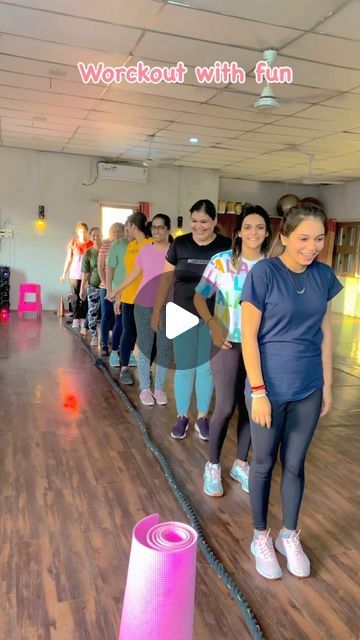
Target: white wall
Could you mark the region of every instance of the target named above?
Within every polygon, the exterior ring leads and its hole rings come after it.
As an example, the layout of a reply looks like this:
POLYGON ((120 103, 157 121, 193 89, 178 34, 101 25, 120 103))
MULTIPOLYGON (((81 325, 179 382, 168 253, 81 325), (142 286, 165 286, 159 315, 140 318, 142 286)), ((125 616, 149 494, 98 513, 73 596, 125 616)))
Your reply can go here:
POLYGON ((340 220, 360 220, 360 180, 339 185, 327 186, 321 188, 322 198, 326 206, 329 217, 336 218, 340 220))
POLYGON ((259 182, 228 178, 220 178, 219 200, 224 201, 230 201, 249 202, 260 205, 266 209, 272 215, 276 215, 276 204, 279 198, 288 193, 294 194, 301 198, 308 196, 312 196, 321 199, 321 194, 318 186, 312 186, 265 182, 259 182))
POLYGON ((66 245, 72 234, 76 221, 83 218, 89 225, 100 224, 100 205, 106 203, 136 204, 140 201, 150 201, 152 214, 162 210, 170 215, 175 225, 177 215, 184 216, 184 227, 188 227, 188 209, 198 199, 206 197, 217 203, 218 200, 250 201, 261 205, 271 213, 275 213, 277 199, 285 193, 294 193, 301 197, 312 195, 321 199, 325 202, 330 217, 341 219, 360 219, 360 181, 344 185, 321 187, 250 181, 225 178, 219 178, 219 172, 215 170, 175 167, 151 167, 147 184, 99 180, 89 187, 81 185, 92 181, 96 174, 97 158, 71 155, 2 148, 0 152, 0 227, 5 223, 14 230, 14 240, 0 240, 0 264, 9 264, 12 270, 11 279, 11 307, 16 308, 18 285, 21 281, 33 281, 42 284, 44 309, 56 309, 60 295, 66 294, 68 287, 61 287, 59 280, 65 256, 66 245), (47 228, 43 235, 39 235, 34 226, 39 204, 46 207, 47 228))
POLYGON ((95 175, 97 158, 24 150, 0 149, 0 227, 5 223, 14 230, 14 240, 0 240, 0 263, 11 266, 11 308, 16 308, 19 282, 32 281, 42 284, 44 309, 57 309, 59 296, 67 294, 68 288, 60 285, 59 278, 62 272, 67 242, 71 238, 75 224, 80 219, 84 220, 91 226, 100 223, 100 205, 106 203, 136 204, 140 201, 150 201, 152 214, 158 211, 169 213, 175 224, 177 215, 183 215, 186 226, 190 206, 198 199, 205 197, 217 202, 218 197, 219 173, 213 170, 174 167, 150 169, 148 182, 144 184, 101 180, 88 187, 82 186, 83 182, 91 182, 95 175), (47 227, 44 235, 39 235, 34 226, 34 221, 37 217, 38 205, 44 205, 46 210, 47 227))

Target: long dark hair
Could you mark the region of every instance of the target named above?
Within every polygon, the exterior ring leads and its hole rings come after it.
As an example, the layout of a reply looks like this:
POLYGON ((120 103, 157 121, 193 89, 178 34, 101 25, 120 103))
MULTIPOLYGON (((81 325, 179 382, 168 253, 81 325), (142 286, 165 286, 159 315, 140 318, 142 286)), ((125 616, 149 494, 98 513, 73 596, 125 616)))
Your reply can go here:
POLYGON ((247 216, 252 214, 256 214, 262 217, 265 223, 267 235, 262 244, 260 250, 264 255, 266 255, 270 247, 272 235, 271 223, 269 215, 264 208, 259 205, 248 205, 243 209, 241 214, 237 218, 236 224, 233 233, 232 252, 231 261, 234 267, 237 268, 242 251, 242 238, 238 236, 238 234, 247 216))
POLYGON ((294 230, 305 220, 309 218, 314 218, 320 221, 323 225, 326 233, 326 228, 327 216, 323 209, 310 204, 301 203, 290 208, 283 217, 281 221, 279 231, 272 245, 269 253, 269 257, 277 257, 283 254, 285 250, 285 246, 281 243, 281 236, 289 237, 294 230))
POLYGON ((140 231, 146 236, 144 237, 149 237, 148 221, 144 213, 137 211, 135 212, 129 216, 127 220, 128 224, 134 224, 137 228, 140 231))

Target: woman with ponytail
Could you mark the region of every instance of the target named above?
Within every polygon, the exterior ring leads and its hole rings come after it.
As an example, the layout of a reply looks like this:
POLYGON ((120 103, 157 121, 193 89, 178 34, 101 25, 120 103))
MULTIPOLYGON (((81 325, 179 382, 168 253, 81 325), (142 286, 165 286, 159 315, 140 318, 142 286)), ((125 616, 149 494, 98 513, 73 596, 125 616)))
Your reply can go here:
POLYGON ((269 214, 260 206, 248 206, 238 218, 233 236, 232 249, 217 254, 210 260, 196 289, 194 304, 200 316, 210 328, 213 344, 212 367, 215 386, 216 402, 209 429, 210 457, 205 467, 204 478, 204 493, 216 497, 224 495, 221 477, 220 456, 230 421, 237 405, 238 409, 237 442, 237 456, 230 471, 230 476, 241 484, 244 491, 249 492, 248 483, 249 467, 247 460, 250 444, 250 430, 249 419, 245 403, 244 392, 246 374, 242 355, 241 334, 240 300, 242 288, 247 274, 258 261, 264 258, 271 242, 271 230, 269 214), (215 295, 215 313, 211 315, 206 301, 215 295))
POLYGON ((250 549, 255 558, 256 570, 267 579, 281 579, 282 571, 276 556, 267 520, 272 471, 280 450, 282 470, 281 486, 283 525, 275 543, 276 550, 286 558, 288 571, 301 579, 310 575, 310 560, 303 551, 297 526, 305 480, 304 467, 306 455, 319 418, 327 414, 331 406, 331 378, 332 374, 330 301, 343 288, 331 268, 316 259, 324 247, 326 216, 322 210, 302 204, 290 208, 281 222, 279 238, 275 243, 272 252, 275 256, 255 265, 245 282, 241 296, 243 353, 247 376, 245 394, 251 425, 252 459, 250 471, 250 499, 255 530, 250 549))
MULTIPOLYGON (((122 318, 122 330, 120 342, 120 382, 125 385, 132 385, 134 381, 128 369, 129 365, 130 355, 135 346, 137 334, 134 313, 134 307, 137 294, 141 281, 141 276, 139 276, 121 292, 121 296, 117 301, 115 305, 115 315, 121 312, 122 318)), ((129 234, 132 239, 127 246, 124 257, 125 277, 134 269, 137 255, 143 246, 152 243, 149 232, 147 217, 142 212, 135 212, 127 218, 127 223, 129 234)), ((109 299, 117 297, 117 290, 109 292, 109 299)))

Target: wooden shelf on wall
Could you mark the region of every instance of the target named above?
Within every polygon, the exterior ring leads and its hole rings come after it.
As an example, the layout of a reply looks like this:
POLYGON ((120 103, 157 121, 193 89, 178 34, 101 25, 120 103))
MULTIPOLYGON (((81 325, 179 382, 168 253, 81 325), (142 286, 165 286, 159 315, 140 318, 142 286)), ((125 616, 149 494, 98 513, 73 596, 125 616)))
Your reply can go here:
MULTIPOLYGON (((227 213, 225 214, 218 214, 217 221, 217 225, 221 234, 231 238, 235 227, 239 214, 231 213, 227 213)), ((277 232, 279 228, 282 217, 270 216, 273 235, 274 236, 277 232)))

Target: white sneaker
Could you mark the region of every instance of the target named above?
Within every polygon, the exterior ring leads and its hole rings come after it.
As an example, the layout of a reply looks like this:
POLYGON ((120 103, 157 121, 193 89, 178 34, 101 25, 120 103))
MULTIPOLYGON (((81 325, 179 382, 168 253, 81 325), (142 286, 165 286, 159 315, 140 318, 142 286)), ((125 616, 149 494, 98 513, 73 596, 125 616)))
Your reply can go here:
POLYGON ((80 327, 80 320, 78 319, 73 319, 72 326, 73 329, 79 329, 80 327))
POLYGON ((268 579, 278 579, 282 577, 282 571, 277 559, 274 548, 272 539, 270 535, 270 530, 266 533, 253 538, 251 545, 251 553, 255 556, 256 568, 259 574, 268 579))
POLYGON ((278 536, 275 543, 275 547, 281 554, 287 558, 287 568, 289 572, 298 577, 308 577, 310 574, 310 563, 309 559, 303 550, 300 540, 300 531, 298 532, 294 531, 290 537, 278 536))

